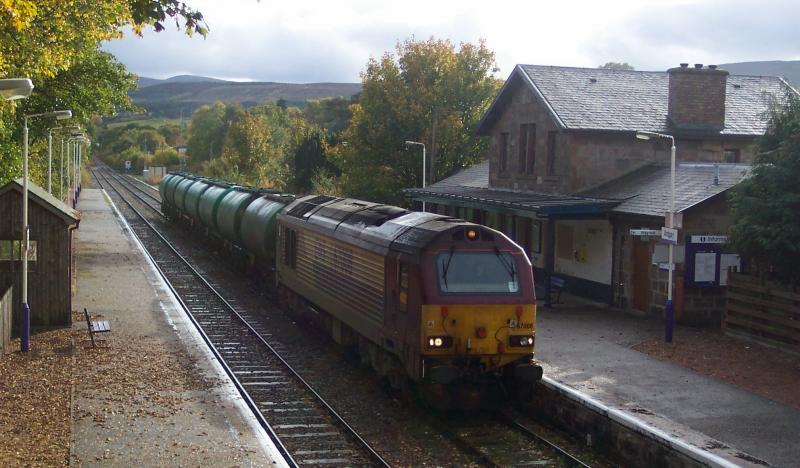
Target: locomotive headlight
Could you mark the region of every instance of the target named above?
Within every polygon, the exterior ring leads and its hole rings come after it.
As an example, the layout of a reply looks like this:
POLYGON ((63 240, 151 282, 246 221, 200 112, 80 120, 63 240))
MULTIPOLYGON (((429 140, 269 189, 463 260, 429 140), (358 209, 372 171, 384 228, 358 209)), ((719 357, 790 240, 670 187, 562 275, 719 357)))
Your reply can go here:
POLYGON ((535 340, 534 336, 524 335, 526 336, 509 336, 509 342, 510 346, 515 347, 529 347, 534 345, 535 340))
POLYGON ((449 336, 434 336, 427 338, 427 344, 429 348, 450 348, 453 344, 453 338, 449 336))

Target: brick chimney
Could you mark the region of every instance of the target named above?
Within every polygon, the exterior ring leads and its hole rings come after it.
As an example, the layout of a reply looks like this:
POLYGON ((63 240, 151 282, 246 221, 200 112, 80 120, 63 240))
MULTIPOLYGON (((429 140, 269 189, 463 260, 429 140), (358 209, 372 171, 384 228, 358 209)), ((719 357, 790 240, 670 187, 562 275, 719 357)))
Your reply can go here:
POLYGON ((692 68, 686 63, 681 63, 680 67, 672 68, 667 71, 669 78, 668 119, 673 128, 678 130, 697 131, 718 131, 723 129, 725 124, 725 112, 726 84, 729 73, 724 70, 717 69, 716 64, 705 67, 701 64, 696 64, 692 68))

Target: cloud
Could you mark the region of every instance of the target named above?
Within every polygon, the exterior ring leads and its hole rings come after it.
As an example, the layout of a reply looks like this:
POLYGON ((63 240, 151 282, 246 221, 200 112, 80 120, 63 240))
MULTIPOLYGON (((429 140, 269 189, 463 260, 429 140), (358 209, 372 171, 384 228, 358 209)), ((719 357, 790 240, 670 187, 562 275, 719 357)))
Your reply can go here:
POLYGON ((760 2, 740 0, 631 0, 485 3, 478 0, 445 1, 413 0, 386 3, 363 0, 332 2, 315 1, 275 3, 251 0, 192 0, 208 19, 211 31, 207 39, 187 37, 171 28, 159 34, 147 30, 143 39, 130 35, 103 46, 117 56, 130 70, 141 75, 161 78, 186 73, 232 79, 293 82, 356 82, 368 59, 393 50, 396 43, 414 35, 417 39, 446 38, 456 43, 486 39, 489 47, 495 51, 503 78, 518 63, 565 65, 594 67, 608 61, 628 62, 640 69, 665 69, 680 62, 722 63, 735 61, 799 58, 796 44, 800 43, 800 28, 795 28, 794 0, 765 0, 760 2))
POLYGON ((581 45, 588 55, 595 57, 598 64, 608 61, 627 61, 640 69, 651 69, 662 70, 682 62, 714 64, 740 61, 800 58, 800 53, 796 46, 800 41, 800 30, 797 26, 796 0, 784 0, 757 2, 737 0, 714 0, 677 5, 657 5, 642 10, 620 22, 610 25, 604 33, 581 45))

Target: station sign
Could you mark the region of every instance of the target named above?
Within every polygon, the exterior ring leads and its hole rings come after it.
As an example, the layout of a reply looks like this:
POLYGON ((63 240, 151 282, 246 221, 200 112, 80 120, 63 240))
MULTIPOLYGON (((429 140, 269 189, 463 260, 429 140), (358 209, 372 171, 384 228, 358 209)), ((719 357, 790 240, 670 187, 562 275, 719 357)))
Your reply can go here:
POLYGON ((667 227, 663 227, 661 234, 661 239, 670 244, 678 244, 678 230, 667 227))
POLYGON ((635 236, 661 236, 661 230, 653 229, 631 229, 630 231, 630 235, 635 236))
POLYGON ((669 271, 674 271, 675 269, 675 264, 673 263, 659 263, 658 266, 660 270, 669 271))
POLYGON ((700 244, 722 244, 727 243, 729 237, 722 235, 691 235, 691 243, 700 244))

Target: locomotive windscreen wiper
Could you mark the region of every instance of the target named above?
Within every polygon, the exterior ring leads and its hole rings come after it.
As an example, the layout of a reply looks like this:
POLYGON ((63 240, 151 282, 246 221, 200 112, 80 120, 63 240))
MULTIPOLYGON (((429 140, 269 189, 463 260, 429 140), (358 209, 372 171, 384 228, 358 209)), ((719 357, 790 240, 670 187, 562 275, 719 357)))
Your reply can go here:
POLYGON ((450 264, 452 260, 455 248, 455 246, 451 246, 449 253, 449 255, 446 261, 446 264, 443 260, 442 265, 443 265, 442 274, 442 278, 444 281, 445 288, 449 287, 448 286, 447 279, 447 275, 450 264))
POLYGON ((508 272, 510 276, 512 281, 515 281, 515 271, 513 259, 507 263, 504 259, 502 255, 496 246, 494 249, 495 254, 500 262, 508 272))

